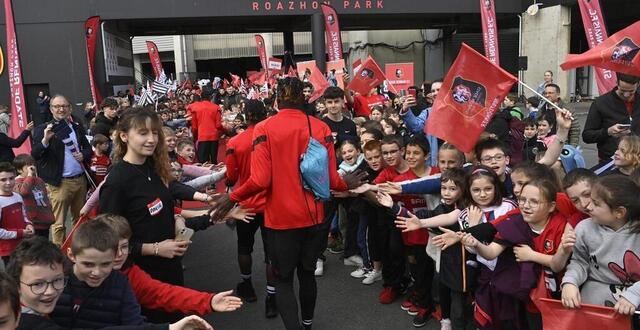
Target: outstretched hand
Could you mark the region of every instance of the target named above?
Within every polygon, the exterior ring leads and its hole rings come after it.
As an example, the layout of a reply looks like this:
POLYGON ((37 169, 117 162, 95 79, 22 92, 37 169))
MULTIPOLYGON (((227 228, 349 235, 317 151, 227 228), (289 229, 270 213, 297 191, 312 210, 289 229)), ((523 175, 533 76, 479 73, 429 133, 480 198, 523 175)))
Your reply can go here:
POLYGON ((228 291, 218 293, 212 297, 211 302, 211 306, 213 311, 220 312, 227 312, 234 311, 241 307, 243 303, 241 299, 237 297, 230 295, 233 293, 233 289, 228 291))
POLYGON ((432 241, 436 246, 443 250, 461 241, 462 237, 465 234, 461 232, 455 232, 449 229, 442 227, 438 228, 444 233, 434 237, 432 241))
POLYGON ((217 195, 211 196, 214 206, 210 208, 208 213, 211 218, 212 222, 215 223, 223 222, 228 212, 234 207, 235 203, 230 199, 229 194, 221 194, 217 195))
POLYGON ((342 178, 346 184, 349 190, 356 188, 360 186, 365 183, 366 183, 367 173, 361 170, 357 170, 352 172, 345 174, 342 178))

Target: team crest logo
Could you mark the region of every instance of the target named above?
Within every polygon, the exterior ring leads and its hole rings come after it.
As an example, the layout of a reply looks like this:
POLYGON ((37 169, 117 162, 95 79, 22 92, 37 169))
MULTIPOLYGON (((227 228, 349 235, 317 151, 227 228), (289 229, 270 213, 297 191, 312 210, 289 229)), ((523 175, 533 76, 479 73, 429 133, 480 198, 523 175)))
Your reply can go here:
POLYGON ((454 79, 450 90, 450 94, 446 97, 445 102, 450 98, 453 102, 449 104, 454 107, 459 112, 465 116, 472 117, 481 112, 486 106, 486 101, 487 93, 486 89, 482 84, 462 78, 459 76, 454 79))
POLYGON ((89 26, 86 30, 86 36, 87 38, 91 38, 93 34, 93 29, 90 27, 89 26))
POLYGON ((484 3, 485 8, 490 9, 492 6, 492 4, 491 0, 485 0, 484 3))
POLYGON ((331 14, 327 16, 327 22, 331 25, 333 25, 335 22, 335 18, 333 14, 331 14))
POLYGON ((633 60, 636 56, 640 50, 640 47, 633 42, 630 38, 625 38, 617 43, 613 49, 611 56, 611 61, 622 63, 620 64, 630 65, 633 60))
POLYGON ((553 241, 548 239, 547 238, 544 242, 543 246, 544 252, 551 253, 553 249, 553 241))
POLYGON ((360 75, 364 78, 368 78, 373 79, 374 77, 374 72, 371 70, 366 68, 361 70, 360 75))

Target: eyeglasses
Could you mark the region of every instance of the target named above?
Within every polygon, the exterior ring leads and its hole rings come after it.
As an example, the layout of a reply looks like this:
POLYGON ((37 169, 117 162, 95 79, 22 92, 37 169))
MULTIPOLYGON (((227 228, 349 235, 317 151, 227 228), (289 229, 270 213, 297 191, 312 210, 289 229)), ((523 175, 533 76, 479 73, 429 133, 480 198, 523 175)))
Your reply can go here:
POLYGON ((518 204, 520 207, 524 207, 527 203, 532 209, 537 209, 541 204, 545 204, 547 202, 542 202, 534 199, 530 199, 524 198, 520 197, 522 198, 518 198, 518 204))
POLYGON ((29 287, 33 294, 40 295, 45 293, 50 285, 54 288, 52 289, 59 291, 64 289, 67 284, 68 279, 66 277, 58 278, 51 281, 45 281, 28 284, 21 281, 19 282, 29 287))
POLYGON ((490 156, 485 156, 481 158, 481 161, 487 163, 491 162, 493 160, 497 161, 501 161, 505 159, 506 155, 502 154, 496 154, 498 155, 490 156))
POLYGON ((71 107, 71 105, 67 104, 65 105, 51 105, 51 108, 56 110, 65 109, 70 109, 71 107))

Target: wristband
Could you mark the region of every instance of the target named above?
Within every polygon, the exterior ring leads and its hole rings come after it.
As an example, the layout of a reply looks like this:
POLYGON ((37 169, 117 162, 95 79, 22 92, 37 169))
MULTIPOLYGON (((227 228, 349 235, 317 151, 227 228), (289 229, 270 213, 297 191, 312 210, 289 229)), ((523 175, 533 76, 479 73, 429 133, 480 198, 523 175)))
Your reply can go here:
POLYGON ((160 243, 156 242, 154 244, 154 256, 158 256, 159 250, 159 244, 160 243))

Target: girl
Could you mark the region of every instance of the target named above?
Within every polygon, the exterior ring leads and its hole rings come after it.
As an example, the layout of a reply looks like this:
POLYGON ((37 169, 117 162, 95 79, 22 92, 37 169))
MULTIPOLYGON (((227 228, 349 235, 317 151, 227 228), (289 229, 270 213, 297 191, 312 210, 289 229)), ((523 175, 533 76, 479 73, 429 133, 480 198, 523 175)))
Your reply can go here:
POLYGON ((637 254, 640 249, 640 206, 636 198, 640 195, 640 187, 627 177, 619 175, 609 175, 597 179, 592 188, 591 203, 586 207, 591 218, 583 221, 576 227, 575 235, 565 235, 562 241, 562 248, 573 253, 562 281, 562 304, 568 308, 579 308, 581 303, 602 305, 614 308, 618 314, 633 315, 640 303, 640 278, 636 270, 640 262, 637 254))
MULTIPOLYGON (((469 279, 473 277, 474 268, 468 266, 469 255, 459 243, 447 247, 441 240, 442 236, 436 236, 432 242, 443 249, 440 257, 439 286, 439 293, 442 315, 441 330, 460 329, 465 327, 469 320, 465 319, 468 297, 470 290, 469 279)), ((445 214, 464 208, 463 198, 466 187, 466 173, 460 168, 450 168, 443 172, 441 178, 441 203, 432 211, 423 211, 416 214, 428 219, 419 219, 411 214, 408 218, 399 217, 395 224, 404 231, 415 230, 425 227, 432 227, 431 222, 434 216, 441 214, 445 214)), ((382 205, 389 206, 391 201, 388 195, 381 193, 379 199, 382 205)), ((450 225, 443 227, 447 230, 454 231, 461 230, 459 223, 455 222, 450 225)))
POLYGON ((339 166, 338 171, 341 176, 347 173, 352 172, 359 167, 363 163, 364 159, 364 155, 360 151, 360 147, 356 143, 351 140, 345 140, 340 147, 340 151, 342 160, 343 160, 339 166))
MULTIPOLYGON (((132 230, 131 245, 131 252, 134 262, 156 279, 170 284, 183 285, 184 281, 181 258, 191 242, 175 241, 174 200, 168 188, 169 183, 174 180, 171 174, 166 144, 158 142, 164 140, 161 119, 151 110, 134 108, 126 110, 118 123, 115 144, 115 163, 100 192, 100 212, 121 215, 128 220, 132 230)), ((176 316, 148 311, 144 311, 146 316, 153 322, 175 319, 176 316)))
POLYGON ((543 141, 545 147, 549 147, 550 143, 554 141, 555 137, 555 128, 556 120, 554 112, 546 112, 541 117, 537 119, 538 127, 538 139, 543 141))
POLYGON ((625 136, 620 139, 617 149, 614 154, 614 164, 616 167, 611 173, 626 175, 627 176, 631 174, 635 169, 640 168, 640 136, 625 136))
POLYGON ((373 107, 370 114, 369 119, 372 120, 379 122, 382 120, 383 116, 383 109, 381 106, 377 105, 373 107))
POLYGON ((382 119, 380 122, 383 128, 383 131, 384 135, 396 135, 396 134, 398 130, 398 126, 393 120, 389 119, 382 119))

